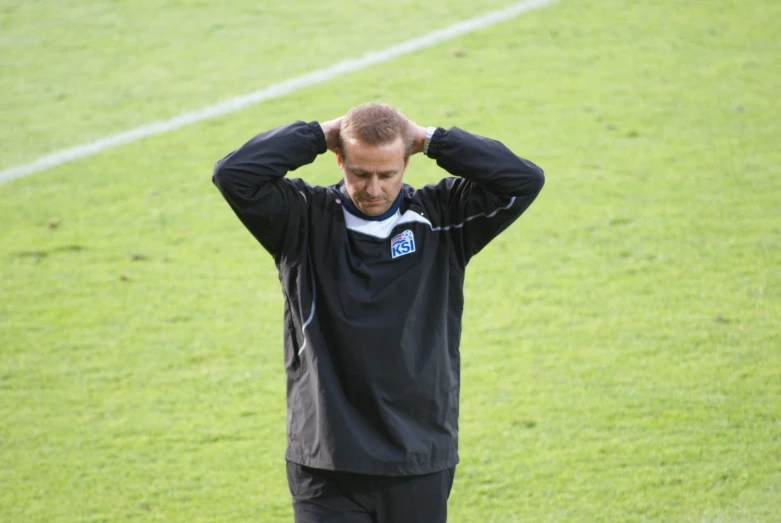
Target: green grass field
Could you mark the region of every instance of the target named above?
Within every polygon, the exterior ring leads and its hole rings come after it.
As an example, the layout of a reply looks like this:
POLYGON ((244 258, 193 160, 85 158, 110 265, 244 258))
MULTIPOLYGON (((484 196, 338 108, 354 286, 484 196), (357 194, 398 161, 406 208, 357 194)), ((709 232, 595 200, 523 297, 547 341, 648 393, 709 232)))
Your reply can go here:
MULTIPOLYGON (((284 467, 285 407, 281 341, 282 298, 273 261, 243 228, 210 182, 212 163, 259 131, 296 119, 327 120, 366 100, 386 100, 422 125, 457 126, 499 139, 546 169, 547 185, 529 212, 473 260, 468 271, 462 352, 461 458, 449 507, 452 522, 781 522, 781 4, 775 0, 657 0, 564 0, 483 30, 223 117, 134 143, 0 185, 0 522, 135 521, 292 521, 284 467)), ((28 162, 44 154, 192 110, 391 45, 508 4, 509 0, 454 2, 324 0, 320 2, 187 2, 171 0, 34 2, 0 0, 0 169, 28 162)), ((340 175, 330 155, 295 173, 314 184, 333 184, 340 175)), ((443 176, 433 163, 415 156, 404 181, 417 187, 443 176)))

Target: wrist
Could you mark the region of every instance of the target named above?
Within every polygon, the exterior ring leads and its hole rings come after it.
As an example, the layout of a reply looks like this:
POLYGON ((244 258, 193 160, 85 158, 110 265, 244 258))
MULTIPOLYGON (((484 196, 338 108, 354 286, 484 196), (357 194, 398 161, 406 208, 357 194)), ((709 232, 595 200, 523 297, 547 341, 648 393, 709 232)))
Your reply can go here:
POLYGON ((327 121, 320 124, 321 129, 325 137, 327 149, 333 151, 337 149, 338 145, 342 118, 339 118, 327 121))
POLYGON ((431 140, 434 134, 438 127, 428 127, 425 131, 423 142, 423 147, 422 152, 423 150, 424 155, 428 156, 429 148, 431 140))
POLYGON ((426 128, 413 124, 414 128, 412 132, 411 141, 410 155, 412 155, 423 152, 425 138, 426 128))

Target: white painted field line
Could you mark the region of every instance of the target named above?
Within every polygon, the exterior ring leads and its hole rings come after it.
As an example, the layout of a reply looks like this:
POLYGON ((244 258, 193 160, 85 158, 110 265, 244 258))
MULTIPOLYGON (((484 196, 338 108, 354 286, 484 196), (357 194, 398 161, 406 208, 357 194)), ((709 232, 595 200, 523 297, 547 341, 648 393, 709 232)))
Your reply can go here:
POLYGON ((257 103, 282 96, 395 58, 510 19, 530 10, 546 6, 556 0, 526 0, 508 6, 401 43, 379 51, 369 53, 359 58, 342 61, 327 68, 314 71, 220 103, 180 115, 168 120, 155 122, 86 144, 54 152, 33 162, 5 169, 0 171, 0 183, 35 173, 147 137, 175 130, 188 125, 233 112, 257 103))

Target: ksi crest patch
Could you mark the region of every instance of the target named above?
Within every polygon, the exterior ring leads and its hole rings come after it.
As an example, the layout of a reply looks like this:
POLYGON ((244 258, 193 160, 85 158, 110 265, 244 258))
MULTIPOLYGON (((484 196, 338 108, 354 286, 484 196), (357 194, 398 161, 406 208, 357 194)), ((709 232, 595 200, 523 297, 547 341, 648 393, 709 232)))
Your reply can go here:
POLYGON ((392 259, 410 253, 415 252, 415 245, 414 236, 411 230, 406 230, 391 239, 391 251, 392 259))

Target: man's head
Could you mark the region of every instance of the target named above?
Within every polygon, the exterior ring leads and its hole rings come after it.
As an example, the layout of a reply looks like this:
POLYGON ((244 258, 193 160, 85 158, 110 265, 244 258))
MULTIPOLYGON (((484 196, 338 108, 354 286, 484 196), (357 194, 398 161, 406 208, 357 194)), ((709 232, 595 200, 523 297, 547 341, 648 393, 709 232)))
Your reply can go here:
POLYGON ((368 103, 353 108, 343 117, 339 134, 339 141, 336 153, 337 162, 344 175, 345 187, 355 206, 363 213, 372 216, 380 215, 390 208, 401 190, 403 175, 408 165, 413 138, 409 120, 388 105, 379 103, 368 103))

